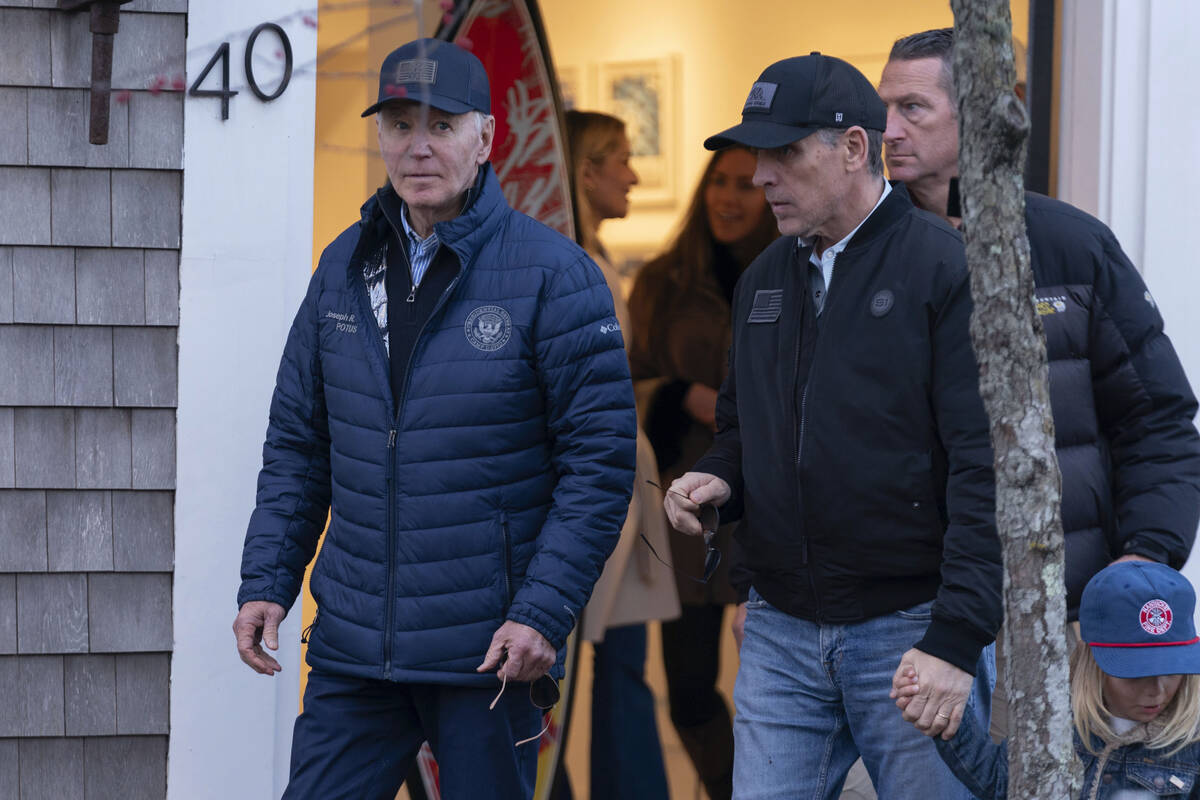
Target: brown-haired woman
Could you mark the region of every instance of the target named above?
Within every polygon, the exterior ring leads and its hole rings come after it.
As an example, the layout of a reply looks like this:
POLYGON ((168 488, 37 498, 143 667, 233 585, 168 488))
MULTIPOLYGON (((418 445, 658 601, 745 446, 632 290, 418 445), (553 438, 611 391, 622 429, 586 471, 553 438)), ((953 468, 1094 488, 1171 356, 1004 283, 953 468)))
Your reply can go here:
MULTIPOLYGON (((638 430, 637 467, 632 502, 616 548, 608 560, 583 615, 582 635, 594 645, 590 790, 592 799, 659 800, 669 796, 652 694, 644 679, 647 621, 672 618, 679 614, 679 603, 670 569, 653 562, 640 537, 644 536, 661 552, 667 548, 667 525, 663 516, 661 492, 645 482, 658 476, 650 441, 638 430)), ((628 213, 628 193, 638 178, 630 166, 630 144, 622 120, 605 114, 572 110, 566 113, 568 148, 573 161, 579 241, 600 267, 612 292, 616 316, 628 343, 629 317, 619 276, 597 237, 602 220, 623 217, 628 213)))
MULTIPOLYGON (((717 392, 724 377, 731 334, 730 310, 734 287, 743 269, 779 234, 762 190, 752 184, 756 158, 749 150, 737 147, 717 152, 708 163, 678 235, 665 252, 641 269, 629 301, 632 328, 631 365, 644 425, 658 461, 664 487, 694 464, 713 441, 717 392)), ((729 581, 730 526, 720 529, 716 544, 725 557, 720 568, 705 584, 677 578, 683 616, 662 626, 663 655, 667 678, 671 719, 711 799, 729 799, 732 791, 733 740, 729 709, 717 690, 721 629, 725 607, 739 600, 729 581)), ((672 563, 683 575, 700 576, 704 573, 705 547, 701 539, 670 531, 672 563)))

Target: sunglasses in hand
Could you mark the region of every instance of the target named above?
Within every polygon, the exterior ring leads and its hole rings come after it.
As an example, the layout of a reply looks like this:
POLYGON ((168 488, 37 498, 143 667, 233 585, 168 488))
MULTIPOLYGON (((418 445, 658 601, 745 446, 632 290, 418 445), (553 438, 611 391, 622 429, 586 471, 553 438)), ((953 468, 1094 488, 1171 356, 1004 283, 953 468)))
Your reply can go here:
MULTIPOLYGON (((550 711, 558 702, 560 698, 560 692, 558 682, 551 678, 549 674, 544 674, 529 684, 530 703, 543 712, 544 727, 537 735, 515 742, 514 747, 519 747, 525 744, 539 740, 550 728, 550 711)), ((489 710, 494 710, 505 690, 507 685, 507 675, 503 675, 502 680, 502 685, 500 690, 489 706, 489 710)), ((500 667, 507 661, 507 650, 501 656, 500 667)))
MULTIPOLYGON (((712 578, 720 564, 721 552, 713 543, 720 523, 718 510, 714 505, 707 503, 699 506, 698 515, 706 548, 703 575, 699 578, 681 571, 662 558, 644 534, 638 534, 657 560, 678 574, 695 582, 705 584, 712 578)), ((652 480, 646 479, 647 483, 665 492, 670 492, 686 498, 691 502, 691 498, 682 492, 669 487, 665 488, 652 480)))

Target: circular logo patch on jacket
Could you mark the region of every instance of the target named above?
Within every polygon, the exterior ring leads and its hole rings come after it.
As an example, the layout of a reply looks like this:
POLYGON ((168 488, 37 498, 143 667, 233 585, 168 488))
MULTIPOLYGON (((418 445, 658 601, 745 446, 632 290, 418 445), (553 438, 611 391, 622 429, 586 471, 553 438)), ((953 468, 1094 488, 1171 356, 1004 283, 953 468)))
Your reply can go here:
POLYGON ((870 313, 877 318, 886 315, 892 308, 894 304, 894 294, 889 290, 885 289, 876 293, 873 297, 870 304, 870 313))
POLYGON ((1161 599, 1156 599, 1148 602, 1143 606, 1140 612, 1140 624, 1145 631, 1153 635, 1163 635, 1171 628, 1173 615, 1169 605, 1161 599))
POLYGON ((465 335, 470 344, 477 349, 486 352, 498 350, 506 344, 511 337, 511 316, 504 308, 489 305, 477 308, 468 315, 464 325, 465 335))

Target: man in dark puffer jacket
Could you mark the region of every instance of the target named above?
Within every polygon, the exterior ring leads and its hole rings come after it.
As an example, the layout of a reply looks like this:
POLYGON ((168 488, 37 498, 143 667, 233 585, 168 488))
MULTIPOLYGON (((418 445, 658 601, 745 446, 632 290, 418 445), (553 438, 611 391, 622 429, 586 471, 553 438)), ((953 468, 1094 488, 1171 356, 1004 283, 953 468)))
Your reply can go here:
MULTIPOLYGON (((1143 558, 1181 568, 1190 553, 1200 515, 1200 439, 1192 421, 1198 406, 1149 291, 1111 232, 1102 222, 1067 204, 1035 193, 1026 193, 1026 217, 1038 311, 1045 331, 1058 459, 1063 481, 1062 515, 1066 541, 1066 578, 1070 619, 1076 620, 1081 593, 1090 577, 1117 558, 1143 558)), ((958 130, 951 75, 952 28, 915 34, 895 42, 879 88, 889 110, 885 149, 890 176, 905 183, 916 205, 958 224, 947 212, 951 178, 957 175, 958 130)))
POLYGON ((258 644, 277 647, 277 625, 296 598, 328 513, 330 525, 310 582, 318 607, 307 655, 312 669, 294 736, 288 798, 393 798, 422 741, 429 741, 440 764, 442 797, 529 798, 536 778, 537 744, 542 714, 531 701, 531 682, 562 677, 564 643, 619 535, 629 501, 634 470, 636 417, 624 348, 604 277, 575 243, 510 208, 488 163, 495 126, 484 67, 476 57, 447 42, 420 39, 392 52, 382 65, 379 99, 363 116, 375 114, 389 182, 363 206, 362 219, 326 248, 288 338, 272 403, 257 501, 245 542, 235 631, 242 660, 268 676, 281 668, 258 644))
MULTIPOLYGON (((1076 621, 1082 589, 1091 577, 1114 560, 1153 560, 1181 569, 1191 550, 1200 513, 1200 439, 1192 421, 1198 407, 1155 304, 1142 279, 1106 225, 1070 205, 1035 193, 1026 193, 1026 215, 1037 306, 1045 332, 1058 461, 1062 476, 1061 514, 1065 534, 1068 617, 1076 621)), ((958 133, 952 74, 952 28, 918 33, 895 42, 878 91, 888 105, 888 125, 884 139, 890 176, 905 183, 915 204, 959 225, 951 213, 951 178, 958 175, 958 133)), ((1003 731, 1004 719, 998 713, 995 728, 1003 731)))

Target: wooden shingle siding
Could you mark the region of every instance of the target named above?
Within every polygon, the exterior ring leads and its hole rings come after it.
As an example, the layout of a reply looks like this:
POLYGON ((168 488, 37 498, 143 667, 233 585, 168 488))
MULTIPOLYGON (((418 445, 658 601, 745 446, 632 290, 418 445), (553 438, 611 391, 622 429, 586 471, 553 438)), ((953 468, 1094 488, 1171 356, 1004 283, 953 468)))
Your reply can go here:
POLYGON ((0 572, 43 572, 47 571, 46 528, 46 500, 44 491, 6 490, 0 493, 0 572))
POLYGON ((0 658, 0 680, 11 690, 6 692, 7 702, 0 704, 0 737, 64 736, 63 656, 5 656, 0 658))
POLYGON ((113 244, 110 196, 112 192, 110 170, 66 169, 51 169, 51 240, 54 245, 74 245, 107 247, 113 244))
POLYGON ((129 166, 129 138, 128 103, 110 103, 110 131, 108 144, 100 148, 89 144, 87 137, 79 137, 79 121, 88 119, 90 111, 89 92, 83 89, 63 90, 48 88, 30 88, 28 92, 28 164, 40 166, 108 168, 129 166))
POLYGON ((95 147, 88 142, 91 66, 90 15, 59 12, 56 0, 0 0, 0 688, 0 800, 80 797, 161 800, 165 797, 171 660, 177 383, 184 93, 151 89, 156 78, 170 87, 185 73, 186 0, 139 0, 122 6, 115 46, 109 144, 95 147))
POLYGON ((0 165, 15 164, 25 165, 28 161, 27 90, 22 88, 0 88, 0 165))
MULTIPOLYGON (((0 244, 49 245, 51 240, 50 170, 42 168, 0 167, 0 244)), ((0 19, 0 30, 4 20, 0 19)), ((0 53, 3 47, 0 43, 0 53)))
POLYGON ((18 654, 45 654, 86 653, 89 649, 88 575, 72 573, 47 574, 39 573, 22 573, 17 575, 18 654))
POLYGON ((16 654, 16 632, 17 628, 16 613, 16 576, 12 574, 0 574, 0 656, 16 654))
POLYGON ((13 247, 12 251, 13 313, 12 321, 19 323, 52 324, 71 324, 76 322, 76 260, 75 251, 70 248, 36 247, 13 247))
POLYGON ((13 247, 0 247, 0 324, 13 322, 13 292, 12 267, 13 247))
POLYGON ((114 565, 112 493, 101 491, 48 491, 46 495, 47 505, 47 557, 49 570, 53 572, 84 572, 113 571, 114 565))
POLYGON ((113 335, 110 328, 72 326, 54 328, 54 403, 61 406, 112 406, 114 399, 113 370, 113 335))

